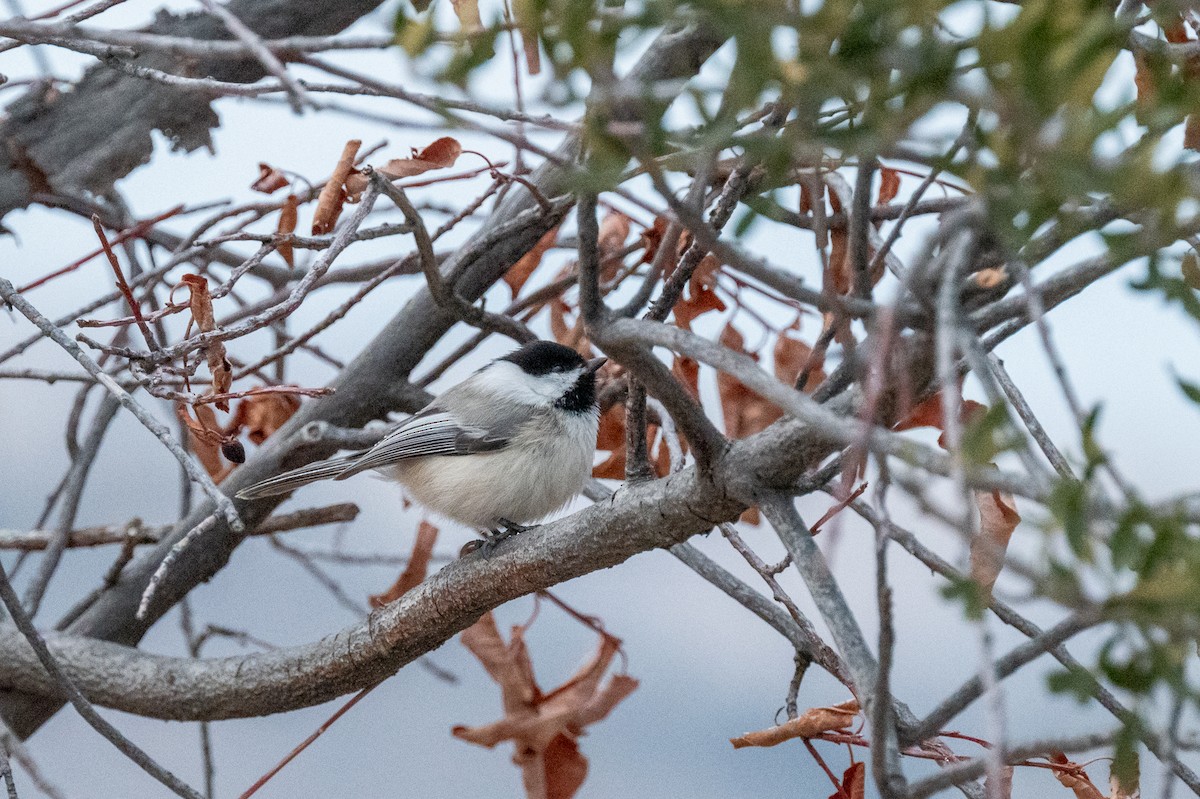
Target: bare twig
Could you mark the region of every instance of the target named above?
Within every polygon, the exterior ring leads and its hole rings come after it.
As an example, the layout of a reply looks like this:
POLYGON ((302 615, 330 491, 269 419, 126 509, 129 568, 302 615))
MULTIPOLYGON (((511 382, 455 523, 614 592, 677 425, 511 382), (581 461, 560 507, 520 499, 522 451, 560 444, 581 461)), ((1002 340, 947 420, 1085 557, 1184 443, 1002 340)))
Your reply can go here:
POLYGON ((60 691, 89 725, 137 765, 177 795, 189 799, 201 799, 200 795, 152 759, 142 750, 126 738, 99 714, 59 666, 19 601, 4 569, 0 563, 0 598, 18 629, 35 653, 38 660, 60 691))

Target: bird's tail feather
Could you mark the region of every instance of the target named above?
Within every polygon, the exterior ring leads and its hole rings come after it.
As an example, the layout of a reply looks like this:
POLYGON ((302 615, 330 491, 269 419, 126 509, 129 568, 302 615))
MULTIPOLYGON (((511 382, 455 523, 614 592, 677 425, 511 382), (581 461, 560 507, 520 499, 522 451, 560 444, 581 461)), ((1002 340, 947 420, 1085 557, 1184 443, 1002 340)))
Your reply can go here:
POLYGON ((313 482, 337 476, 352 465, 360 457, 361 453, 315 462, 299 468, 284 472, 271 478, 252 485, 237 492, 236 497, 240 499, 254 499, 286 493, 313 482))

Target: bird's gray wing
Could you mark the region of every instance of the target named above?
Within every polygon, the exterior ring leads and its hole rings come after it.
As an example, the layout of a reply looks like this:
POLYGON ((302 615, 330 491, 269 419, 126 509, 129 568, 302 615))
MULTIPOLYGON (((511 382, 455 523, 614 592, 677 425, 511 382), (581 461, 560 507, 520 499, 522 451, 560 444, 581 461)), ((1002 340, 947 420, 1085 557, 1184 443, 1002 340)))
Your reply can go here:
POLYGON ((355 453, 350 455, 315 462, 280 474, 267 480, 255 484, 241 490, 235 495, 241 499, 254 499, 286 493, 312 482, 335 477, 340 474, 363 454, 355 453))
POLYGON ((339 480, 368 469, 385 467, 410 458, 429 456, 461 456, 497 450, 507 445, 511 437, 512 429, 486 429, 461 423, 455 415, 438 409, 430 409, 413 417, 388 434, 373 447, 355 458, 333 478, 339 480))

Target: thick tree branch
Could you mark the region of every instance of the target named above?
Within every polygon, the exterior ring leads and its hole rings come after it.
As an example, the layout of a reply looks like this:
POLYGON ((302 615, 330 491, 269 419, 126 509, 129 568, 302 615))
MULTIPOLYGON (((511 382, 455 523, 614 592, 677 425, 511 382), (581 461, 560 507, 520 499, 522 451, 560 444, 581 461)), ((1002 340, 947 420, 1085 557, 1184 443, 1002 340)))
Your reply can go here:
MULTIPOLYGON (((305 404, 256 456, 232 474, 221 487, 230 494, 288 468, 333 454, 337 446, 323 443, 294 449, 290 444, 291 435, 312 421, 324 421, 340 427, 359 427, 394 410, 416 411, 430 396, 407 381, 410 373, 457 319, 435 303, 428 290, 420 290, 338 378, 333 395, 305 404)), ((212 512, 205 502, 153 550, 128 565, 117 584, 103 592, 88 610, 69 626, 72 633, 133 645, 157 618, 194 587, 218 572, 244 537, 220 522, 195 541, 179 558, 158 589, 155 603, 145 620, 135 618, 139 599, 156 567, 179 539, 212 512)), ((475 301, 562 218, 543 213, 527 192, 512 192, 487 221, 441 268, 462 298, 475 301)), ((635 96, 647 82, 691 77, 724 39, 701 23, 667 28, 622 81, 635 96)), ((57 700, 13 693, 4 698, 3 713, 18 734, 28 735, 61 706, 57 700)), ((565 194, 569 173, 555 161, 540 168, 530 178, 544 197, 565 194)), ((269 514, 282 499, 277 497, 237 504, 243 521, 252 528, 269 514)), ((579 145, 578 133, 568 138, 558 152, 560 162, 572 164, 579 145)), ((308 13, 303 4, 284 4, 283 16, 308 13)), ((255 29, 261 37, 279 37, 282 33, 255 29)), ((231 7, 247 23, 254 17, 231 7)), ((4 207, 4 191, 0 187, 0 210, 4 207)))

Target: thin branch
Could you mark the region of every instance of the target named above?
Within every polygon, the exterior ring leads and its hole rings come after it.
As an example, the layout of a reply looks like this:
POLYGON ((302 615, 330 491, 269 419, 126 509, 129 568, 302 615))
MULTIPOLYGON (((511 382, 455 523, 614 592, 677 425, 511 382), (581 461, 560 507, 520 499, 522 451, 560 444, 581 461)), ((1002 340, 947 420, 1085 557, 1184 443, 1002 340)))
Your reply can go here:
POLYGON ((4 569, 0 563, 0 597, 18 630, 33 650, 39 662, 55 685, 87 723, 133 762, 177 795, 189 799, 202 799, 199 794, 157 763, 142 750, 126 738, 99 714, 59 666, 19 601, 4 569))
POLYGON ((0 278, 0 298, 15 308, 77 361, 149 430, 154 434, 180 463, 191 478, 217 506, 231 528, 240 532, 244 527, 232 502, 215 485, 209 476, 190 455, 185 452, 168 428, 141 405, 74 342, 69 339, 63 331, 52 323, 24 299, 7 280, 0 278))

